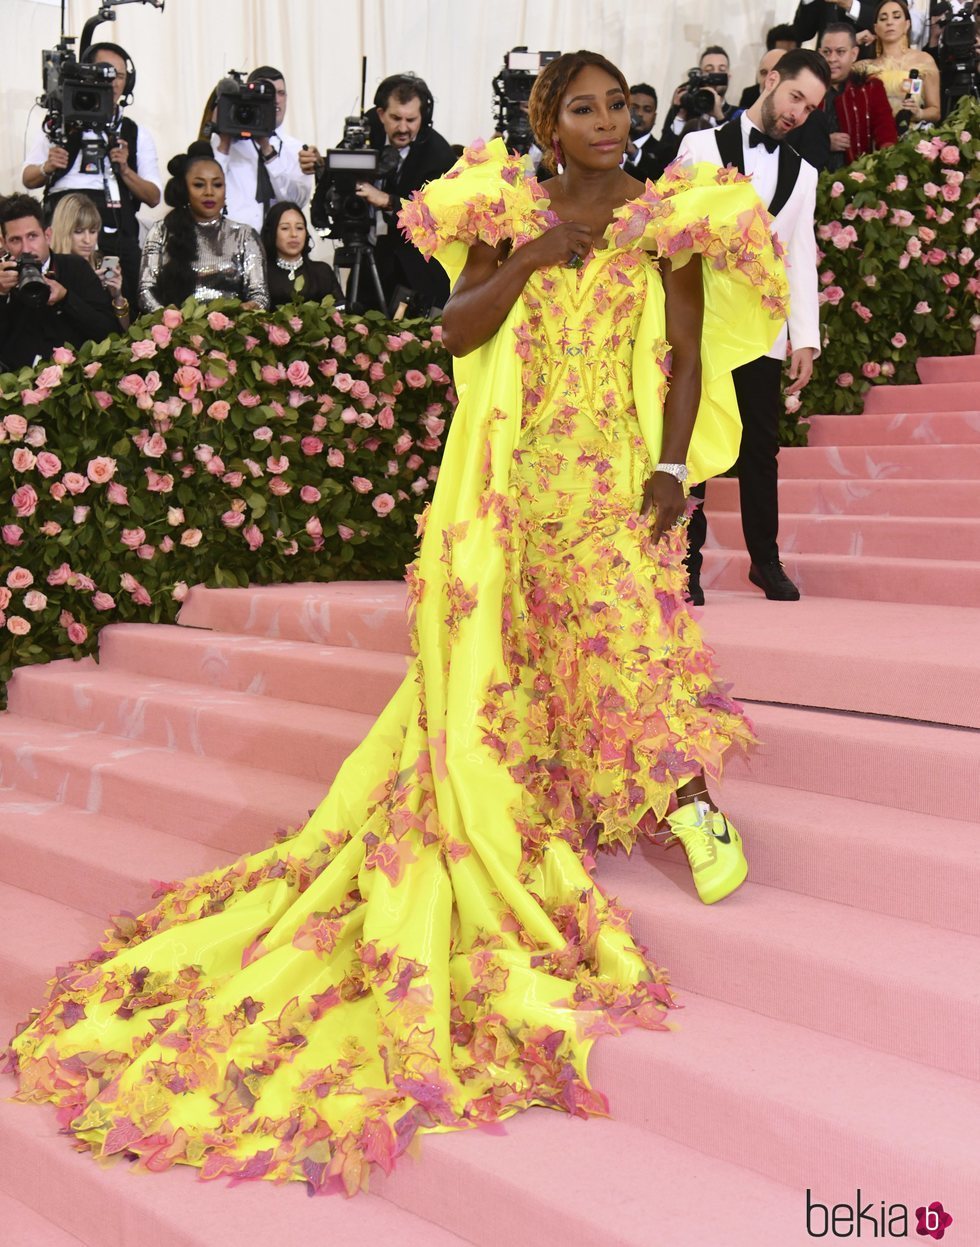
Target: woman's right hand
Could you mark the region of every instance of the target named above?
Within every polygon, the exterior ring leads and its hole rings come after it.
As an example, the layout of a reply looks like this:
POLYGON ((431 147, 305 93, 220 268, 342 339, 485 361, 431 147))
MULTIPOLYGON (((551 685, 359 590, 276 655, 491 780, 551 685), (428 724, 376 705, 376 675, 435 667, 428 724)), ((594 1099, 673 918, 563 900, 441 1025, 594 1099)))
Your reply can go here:
POLYGON ((533 259, 535 268, 549 268, 554 266, 567 265, 574 256, 584 259, 593 245, 592 231, 588 226, 574 222, 561 222, 544 232, 540 237, 525 245, 522 252, 533 259))

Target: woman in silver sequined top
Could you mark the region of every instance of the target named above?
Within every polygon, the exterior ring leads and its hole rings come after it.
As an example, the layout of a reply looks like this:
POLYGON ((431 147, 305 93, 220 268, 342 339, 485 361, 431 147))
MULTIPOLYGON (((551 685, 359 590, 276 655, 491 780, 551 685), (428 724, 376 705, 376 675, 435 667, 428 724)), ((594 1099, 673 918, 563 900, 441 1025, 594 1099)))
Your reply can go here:
POLYGON ((257 234, 250 226, 225 218, 225 179, 208 143, 199 142, 167 164, 171 175, 164 196, 173 211, 151 227, 144 245, 139 284, 141 310, 150 311, 172 304, 179 305, 192 294, 201 303, 220 298, 237 298, 248 308, 268 308, 269 300, 264 253, 257 234))

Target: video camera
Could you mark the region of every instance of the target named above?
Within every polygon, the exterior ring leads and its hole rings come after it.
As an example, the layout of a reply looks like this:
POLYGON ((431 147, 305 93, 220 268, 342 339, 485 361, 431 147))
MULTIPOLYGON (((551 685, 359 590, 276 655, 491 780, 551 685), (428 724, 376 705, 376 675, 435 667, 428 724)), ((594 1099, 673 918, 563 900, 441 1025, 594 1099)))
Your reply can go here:
POLYGON ((492 81, 494 117, 497 131, 502 134, 508 147, 515 153, 526 155, 534 141, 527 114, 527 105, 535 79, 543 68, 561 54, 557 51, 528 52, 527 46, 519 46, 504 55, 504 68, 492 81))
POLYGON ((723 72, 706 73, 696 67, 689 71, 686 89, 680 98, 679 107, 684 110, 689 119, 706 116, 712 113, 716 104, 716 91, 719 95, 728 89, 729 75, 723 72))
POLYGON ((977 94, 978 61, 976 48, 977 28, 977 15, 974 0, 933 0, 930 9, 930 16, 941 20, 937 57, 943 88, 943 108, 944 114, 960 97, 977 94))
POLYGON ((217 85, 215 96, 216 113, 213 127, 214 133, 234 139, 270 137, 276 129, 276 94, 274 85, 263 78, 249 83, 240 71, 231 70, 217 85))
POLYGON ((370 143, 370 131, 366 115, 346 116, 342 139, 336 147, 327 150, 324 160, 325 189, 313 225, 326 232, 326 236, 341 241, 344 246, 367 244, 374 219, 374 210, 368 201, 356 194, 356 184, 363 182, 375 182, 379 175, 379 153, 370 143))

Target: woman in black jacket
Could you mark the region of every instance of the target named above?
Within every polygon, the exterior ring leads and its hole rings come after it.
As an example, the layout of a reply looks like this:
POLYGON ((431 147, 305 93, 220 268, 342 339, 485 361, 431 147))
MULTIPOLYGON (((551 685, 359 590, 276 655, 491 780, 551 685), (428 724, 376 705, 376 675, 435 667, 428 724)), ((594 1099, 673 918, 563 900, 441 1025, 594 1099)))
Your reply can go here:
POLYGON ((309 259, 312 244, 303 212, 296 203, 285 201, 273 204, 266 217, 260 234, 266 257, 270 306, 277 307, 290 302, 320 302, 329 295, 338 307, 344 306, 344 293, 332 267, 327 263, 309 259))

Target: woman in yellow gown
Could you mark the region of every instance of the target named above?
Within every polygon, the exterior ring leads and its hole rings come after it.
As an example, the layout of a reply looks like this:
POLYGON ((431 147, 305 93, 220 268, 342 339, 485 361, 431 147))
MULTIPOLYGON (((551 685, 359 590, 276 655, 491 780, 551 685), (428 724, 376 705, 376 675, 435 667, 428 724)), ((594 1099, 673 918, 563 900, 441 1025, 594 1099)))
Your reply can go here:
POLYGON ((710 900, 740 883, 745 867, 734 829, 699 795, 730 745, 752 739, 739 707, 714 684, 709 655, 685 604, 683 489, 673 475, 654 471, 663 450, 700 480, 735 461, 740 433, 729 370, 768 349, 784 314, 784 281, 760 201, 737 173, 700 166, 643 188, 618 169, 630 122, 625 79, 595 53, 563 57, 539 77, 531 104, 540 139, 563 145, 566 171, 551 183, 552 207, 499 141, 470 149, 448 176, 429 186, 404 212, 406 231, 460 282, 444 317, 461 395, 416 565, 409 572, 414 660, 403 684, 303 829, 227 867, 164 887, 154 909, 116 922, 97 951, 58 970, 46 998, 5 1051, 22 1100, 53 1103, 79 1148, 155 1171, 176 1163, 198 1166, 203 1178, 303 1179, 313 1191, 362 1188, 373 1163, 388 1171, 415 1134, 491 1123, 534 1104, 582 1114, 606 1111, 585 1070, 593 1040, 633 1026, 667 1030, 668 978, 631 940, 627 916, 591 879, 596 849, 629 847, 667 816, 710 900), (573 97, 592 95, 588 113, 573 97))

